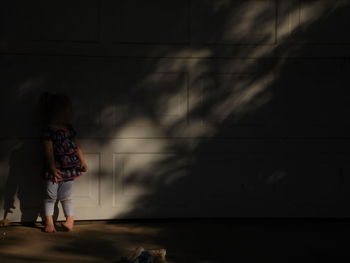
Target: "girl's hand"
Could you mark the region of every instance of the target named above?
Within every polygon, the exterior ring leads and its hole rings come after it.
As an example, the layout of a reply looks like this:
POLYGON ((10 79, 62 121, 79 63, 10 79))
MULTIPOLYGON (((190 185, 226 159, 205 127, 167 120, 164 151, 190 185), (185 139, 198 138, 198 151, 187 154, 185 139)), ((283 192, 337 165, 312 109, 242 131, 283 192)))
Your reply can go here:
POLYGON ((51 173, 53 176, 52 180, 53 182, 57 182, 59 181, 57 180, 62 178, 61 175, 64 174, 64 173, 56 168, 52 168, 54 169, 51 169, 51 173))
POLYGON ((82 161, 80 167, 83 172, 87 172, 88 168, 87 163, 84 161, 83 163, 82 161))

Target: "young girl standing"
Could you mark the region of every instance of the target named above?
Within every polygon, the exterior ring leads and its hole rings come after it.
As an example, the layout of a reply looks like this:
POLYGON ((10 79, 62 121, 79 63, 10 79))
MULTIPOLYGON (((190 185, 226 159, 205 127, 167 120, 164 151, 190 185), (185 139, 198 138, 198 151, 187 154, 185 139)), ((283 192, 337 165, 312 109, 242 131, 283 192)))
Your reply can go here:
POLYGON ((74 179, 82 175, 82 172, 87 172, 87 165, 85 160, 79 143, 76 138, 76 130, 71 126, 72 114, 72 104, 68 96, 62 93, 50 94, 46 92, 42 94, 41 99, 44 105, 46 123, 43 129, 42 136, 46 162, 46 169, 44 175, 45 181, 45 196, 44 201, 45 223, 44 232, 56 232, 55 226, 53 220, 54 207, 57 199, 61 202, 66 219, 66 222, 62 222, 62 227, 67 231, 73 230, 74 220, 73 214, 72 191, 73 183, 74 179))

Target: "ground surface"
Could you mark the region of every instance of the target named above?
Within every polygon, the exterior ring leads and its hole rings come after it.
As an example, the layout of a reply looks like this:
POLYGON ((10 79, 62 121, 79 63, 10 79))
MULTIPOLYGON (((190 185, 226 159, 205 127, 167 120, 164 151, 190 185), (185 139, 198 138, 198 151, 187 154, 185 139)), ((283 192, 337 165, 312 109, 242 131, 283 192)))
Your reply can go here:
POLYGON ((350 258, 349 246, 350 234, 350 220, 320 219, 248 219, 226 219, 176 220, 130 220, 108 222, 104 221, 94 221, 76 222, 74 232, 45 233, 41 231, 42 224, 38 223, 35 227, 16 225, 0 229, 0 263, 29 262, 118 262, 131 249, 141 246, 147 249, 158 248, 165 248, 167 252, 167 258, 170 263, 183 263, 261 262, 265 260, 272 262, 294 262, 299 259, 305 259, 309 262, 318 262, 322 259, 329 258, 334 262, 343 261, 344 257, 350 258))

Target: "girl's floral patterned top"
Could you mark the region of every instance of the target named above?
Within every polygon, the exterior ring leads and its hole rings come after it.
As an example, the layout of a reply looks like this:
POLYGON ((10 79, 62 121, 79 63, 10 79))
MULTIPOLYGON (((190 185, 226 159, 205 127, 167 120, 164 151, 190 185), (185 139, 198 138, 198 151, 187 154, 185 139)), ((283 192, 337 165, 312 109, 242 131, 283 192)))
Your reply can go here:
MULTIPOLYGON (((48 140, 52 141, 53 145, 53 151, 54 155, 55 165, 57 169, 63 172, 62 176, 61 174, 62 179, 58 179, 58 181, 67 180, 72 180, 77 177, 81 176, 83 174, 80 167, 80 159, 78 158, 77 151, 78 148, 74 141, 77 133, 73 128, 72 125, 68 125, 64 128, 58 128, 48 125, 43 128, 42 135, 42 140, 48 140)), ((52 175, 48 172, 48 168, 45 172, 45 179, 52 179, 52 175)))

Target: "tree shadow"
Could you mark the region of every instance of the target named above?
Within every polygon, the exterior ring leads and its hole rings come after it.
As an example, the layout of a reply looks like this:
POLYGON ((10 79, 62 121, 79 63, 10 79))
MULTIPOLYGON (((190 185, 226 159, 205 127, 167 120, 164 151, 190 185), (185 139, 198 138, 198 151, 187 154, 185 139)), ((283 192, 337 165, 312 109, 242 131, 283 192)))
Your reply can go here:
MULTIPOLYGON (((338 8, 327 10, 325 16, 293 30, 292 37, 287 37, 268 54, 268 58, 260 58, 251 66, 243 70, 249 74, 237 72, 228 77, 217 74, 217 69, 226 65, 217 58, 212 62, 201 62, 208 69, 197 75, 192 85, 209 79, 201 92, 208 94, 202 103, 190 110, 188 114, 190 119, 204 119, 208 127, 215 126, 214 132, 199 138, 193 149, 180 140, 167 146, 166 152, 174 153, 158 160, 149 170, 141 169, 127 174, 127 179, 123 182, 124 188, 139 186, 151 190, 135 199, 133 203, 149 217, 176 217, 176 207, 183 211, 182 217, 220 217, 224 216, 241 217, 269 216, 286 217, 304 216, 308 217, 349 216, 346 207, 348 201, 342 173, 345 165, 342 154, 346 149, 335 141, 347 139, 345 131, 347 115, 346 101, 348 96, 346 85, 348 81, 342 57, 314 57, 314 53, 326 44, 322 42, 325 32, 330 32, 334 35, 343 35, 349 23, 344 17, 350 10, 349 4, 338 8), (253 88, 268 79, 263 89, 259 89, 254 93, 253 88), (255 95, 248 100, 244 99, 250 91, 255 95), (236 107, 227 107, 227 115, 222 104, 236 107), (223 114, 214 114, 219 108, 223 114)), ((181 119, 168 128, 166 134, 173 134, 186 120, 181 119)), ((243 51, 254 53, 260 46, 253 46, 243 51)), ((131 207, 131 211, 121 215, 126 218, 135 216, 131 207)), ((256 23, 268 20, 268 16, 260 15, 256 23)), ((226 9, 223 14, 217 13, 224 25, 226 9)), ((212 50, 212 57, 221 55, 212 50)), ((335 48, 339 45, 335 43, 330 48, 335 48)), ((242 50, 238 46, 237 53, 242 50)))

